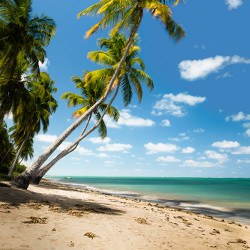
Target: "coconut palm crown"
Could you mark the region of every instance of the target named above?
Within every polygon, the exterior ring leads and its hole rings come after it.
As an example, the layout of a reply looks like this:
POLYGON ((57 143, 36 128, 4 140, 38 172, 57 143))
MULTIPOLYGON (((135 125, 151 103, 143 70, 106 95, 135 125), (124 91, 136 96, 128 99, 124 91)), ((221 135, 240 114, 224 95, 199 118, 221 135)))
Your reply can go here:
MULTIPOLYGON (((153 82, 149 75, 145 71, 145 66, 143 60, 137 55, 140 51, 140 47, 138 45, 139 39, 137 35, 136 35, 133 46, 131 47, 127 57, 115 82, 113 88, 115 88, 119 83, 121 86, 123 101, 126 107, 131 102, 134 91, 135 92, 140 102, 142 100, 143 92, 142 83, 145 83, 151 92, 154 86, 153 82)), ((88 53, 88 58, 92 61, 96 63, 101 66, 106 66, 103 68, 87 73, 85 77, 88 80, 92 79, 105 78, 107 82, 110 80, 114 73, 124 52, 126 46, 127 40, 125 36, 118 33, 112 37, 106 38, 102 38, 98 40, 98 45, 102 50, 93 51, 88 53)))
MULTIPOLYGON (((77 89, 79 90, 81 94, 71 93, 73 92, 67 92, 62 95, 62 99, 67 100, 69 107, 76 106, 82 106, 76 110, 73 114, 73 118, 78 118, 88 110, 101 96, 105 87, 105 83, 101 80, 96 80, 96 82, 90 84, 85 82, 84 78, 87 73, 86 71, 82 78, 74 76, 72 80, 75 84, 77 89)), ((109 116, 117 122, 119 118, 119 110, 112 106, 108 106, 108 104, 103 102, 97 109, 93 111, 95 116, 96 120, 99 120, 101 116, 101 112, 108 107, 107 114, 109 116)), ((107 135, 107 129, 104 121, 102 120, 98 127, 99 135, 104 139, 107 135)))
POLYGON ((144 11, 150 12, 152 16, 160 20, 166 30, 169 34, 172 39, 179 41, 185 34, 183 28, 174 21, 172 17, 172 13, 169 4, 174 3, 175 6, 180 2, 177 0, 173 1, 161 0, 100 0, 100 1, 89 7, 84 10, 78 14, 78 17, 85 15, 100 16, 101 20, 92 27, 86 32, 85 37, 88 38, 97 31, 111 26, 112 28, 109 34, 114 35, 122 29, 126 29, 131 31, 141 20, 144 11))

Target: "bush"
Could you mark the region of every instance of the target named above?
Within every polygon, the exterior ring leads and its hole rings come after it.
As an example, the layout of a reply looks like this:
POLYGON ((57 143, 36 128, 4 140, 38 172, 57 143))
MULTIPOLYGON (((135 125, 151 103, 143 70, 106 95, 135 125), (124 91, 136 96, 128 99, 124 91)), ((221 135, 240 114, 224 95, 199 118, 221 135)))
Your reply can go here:
POLYGON ((25 171, 26 170, 26 166, 24 165, 19 164, 16 169, 16 172, 21 173, 25 171))
POLYGON ((10 167, 6 164, 1 164, 0 167, 0 174, 8 174, 9 168, 10 167))

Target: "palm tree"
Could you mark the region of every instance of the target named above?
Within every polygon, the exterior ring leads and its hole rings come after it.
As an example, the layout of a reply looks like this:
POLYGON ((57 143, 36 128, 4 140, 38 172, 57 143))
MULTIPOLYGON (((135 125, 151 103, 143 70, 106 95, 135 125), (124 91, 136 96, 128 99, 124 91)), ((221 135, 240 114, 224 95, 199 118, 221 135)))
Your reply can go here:
MULTIPOLYGON (((117 34, 113 37, 105 39, 99 39, 99 46, 107 50, 99 50, 88 53, 88 58, 102 66, 106 66, 107 67, 90 72, 86 72, 83 77, 84 81, 80 78, 73 78, 79 89, 80 86, 84 95, 89 97, 87 100, 81 96, 71 93, 65 93, 62 97, 67 99, 70 106, 78 104, 85 105, 73 113, 73 117, 77 117, 81 115, 85 112, 101 97, 106 86, 104 83, 108 81, 112 76, 119 60, 122 55, 123 49, 126 45, 127 40, 124 35, 117 34)), ((89 120, 87 122, 83 131, 76 141, 70 145, 65 149, 44 167, 40 169, 33 180, 33 183, 38 184, 43 176, 44 176, 53 165, 63 157, 74 150, 81 140, 82 140, 91 132, 102 125, 104 116, 107 111, 108 115, 112 116, 112 110, 110 107, 119 90, 120 83, 121 84, 124 103, 126 106, 131 102, 132 96, 132 88, 134 89, 140 102, 142 98, 142 89, 141 82, 145 82, 148 88, 152 90, 153 86, 153 82, 149 76, 144 72, 145 66, 141 58, 138 57, 138 53, 140 48, 137 44, 140 39, 136 38, 128 56, 126 60, 126 67, 122 68, 120 75, 114 86, 116 90, 109 104, 102 103, 98 108, 102 111, 102 115, 99 113, 96 117, 97 123, 87 132, 85 132, 87 128, 89 120), (141 69, 135 66, 138 65, 141 69)), ((90 114, 89 119, 92 118, 90 114)))
MULTIPOLYGON (((39 62, 44 62, 46 55, 44 47, 48 45, 55 32, 55 24, 53 20, 44 15, 32 17, 31 15, 32 7, 32 0, 1 0, 0 5, 0 78, 1 94, 5 95, 5 90, 9 96, 11 94, 8 90, 11 88, 15 88, 18 83, 21 79, 23 73, 20 69, 24 63, 28 65, 28 69, 39 76, 39 62)), ((0 122, 3 121, 4 115, 10 111, 12 105, 6 105, 6 103, 0 100, 0 122)), ((10 96, 10 102, 14 97, 10 96)))
MULTIPOLYGON (((184 36, 184 32, 181 26, 177 25, 172 18, 172 13, 166 2, 170 2, 163 0, 160 1, 156 0, 102 0, 81 12, 78 16, 87 15, 93 15, 95 14, 101 16, 101 20, 86 33, 86 39, 100 28, 105 28, 112 25, 111 35, 115 34, 121 29, 129 30, 130 34, 122 57, 117 65, 116 69, 108 84, 104 94, 94 105, 65 130, 49 148, 41 155, 38 158, 32 165, 28 172, 26 171, 12 182, 14 186, 27 189, 32 174, 36 172, 41 166, 57 148, 83 121, 86 117, 104 101, 105 101, 120 73, 122 67, 133 43, 134 39, 142 20, 144 10, 148 11, 162 22, 171 38, 178 41, 184 36)), ((178 4, 178 0, 174 0, 175 4, 178 4)))
MULTIPOLYGON (((81 93, 80 95, 71 92, 67 92, 62 95, 62 99, 68 100, 68 107, 77 106, 82 106, 74 112, 72 116, 75 118, 80 116, 102 96, 105 86, 106 88, 105 84, 101 79, 94 83, 92 81, 91 84, 84 80, 87 71, 82 78, 78 77, 73 77, 72 79, 81 93)), ((114 107, 107 103, 102 103, 97 109, 93 111, 96 121, 97 119, 94 130, 97 128, 100 136, 103 140, 107 135, 107 129, 104 121, 103 120, 102 113, 103 111, 115 121, 117 122, 119 118, 119 111, 114 107)), ((64 150, 60 153, 51 161, 44 167, 37 172, 32 182, 36 184, 39 184, 42 178, 52 167, 57 162, 68 154, 75 150, 79 144, 80 141, 77 140, 64 150)), ((82 132, 81 133, 80 137, 84 137, 82 139, 86 137, 85 134, 86 131, 92 116, 92 112, 88 117, 86 123, 82 132)))
POLYGON ((23 83, 25 91, 20 92, 22 93, 21 97, 15 105, 17 106, 13 111, 13 119, 15 124, 13 128, 12 127, 13 132, 11 136, 14 141, 17 148, 17 152, 15 157, 10 168, 8 176, 11 176, 15 167, 17 162, 20 155, 24 158, 27 158, 28 156, 32 156, 33 152, 32 148, 33 144, 33 137, 40 132, 41 128, 45 132, 47 131, 49 124, 49 119, 52 113, 56 111, 57 106, 57 102, 54 98, 52 94, 56 92, 56 88, 54 86, 54 82, 50 78, 48 74, 44 72, 40 72, 40 79, 36 80, 36 76, 32 75, 25 77, 23 83))

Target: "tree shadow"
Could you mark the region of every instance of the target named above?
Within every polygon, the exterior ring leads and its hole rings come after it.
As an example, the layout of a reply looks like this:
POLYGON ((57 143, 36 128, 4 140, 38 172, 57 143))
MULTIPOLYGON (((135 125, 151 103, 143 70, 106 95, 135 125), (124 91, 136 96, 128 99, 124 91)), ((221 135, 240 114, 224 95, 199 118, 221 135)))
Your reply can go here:
POLYGON ((33 192, 28 190, 24 190, 8 187, 5 185, 0 185, 0 202, 3 202, 7 204, 6 208, 11 207, 15 207, 17 208, 21 205, 26 205, 32 208, 37 208, 43 205, 48 206, 51 211, 58 212, 69 212, 74 215, 81 215, 81 213, 98 213, 110 215, 121 215, 125 213, 124 211, 112 208, 104 204, 100 203, 92 202, 81 199, 72 198, 59 195, 54 195, 44 194, 33 192))
POLYGON ((158 202, 162 204, 169 205, 167 206, 179 208, 197 213, 222 218, 231 219, 240 218, 244 220, 250 220, 250 208, 232 208, 228 211, 217 209, 214 207, 204 206, 204 204, 199 201, 195 200, 175 200, 159 199, 158 202))

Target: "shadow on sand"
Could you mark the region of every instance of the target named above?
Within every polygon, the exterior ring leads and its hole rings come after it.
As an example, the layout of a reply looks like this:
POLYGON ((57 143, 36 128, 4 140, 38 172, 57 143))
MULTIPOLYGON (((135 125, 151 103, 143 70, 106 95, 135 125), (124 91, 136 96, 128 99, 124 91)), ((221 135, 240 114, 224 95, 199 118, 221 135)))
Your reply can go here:
POLYGON ((234 208, 228 209, 228 211, 221 209, 217 209, 214 207, 207 205, 207 206, 200 202, 196 200, 169 200, 161 199, 157 201, 161 204, 164 204, 168 206, 173 207, 184 209, 194 212, 207 215, 228 219, 233 219, 237 218, 241 220, 242 221, 249 221, 250 223, 250 208, 234 208))
MULTIPOLYGON (((124 214, 124 211, 118 210, 110 207, 104 204, 87 201, 80 199, 76 199, 63 196, 59 195, 52 195, 36 193, 28 190, 23 190, 9 187, 5 184, 1 183, 0 188, 0 202, 3 202, 13 206, 17 207, 23 204, 28 205, 36 203, 49 206, 51 208, 55 211, 60 211, 60 212, 72 210, 85 211, 89 213, 99 213, 111 215, 119 215, 124 214)), ((55 186, 51 188, 56 188, 55 186)))

